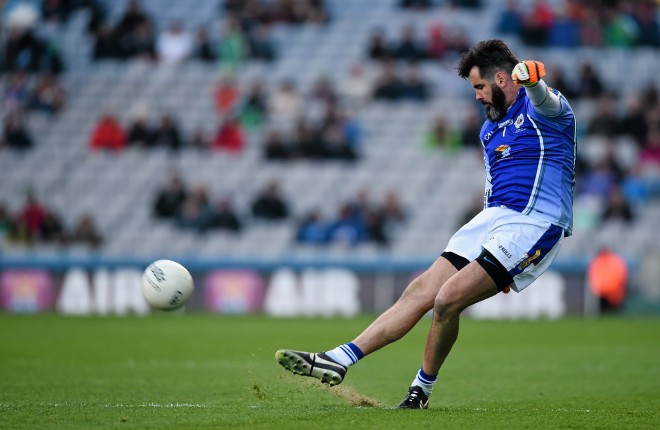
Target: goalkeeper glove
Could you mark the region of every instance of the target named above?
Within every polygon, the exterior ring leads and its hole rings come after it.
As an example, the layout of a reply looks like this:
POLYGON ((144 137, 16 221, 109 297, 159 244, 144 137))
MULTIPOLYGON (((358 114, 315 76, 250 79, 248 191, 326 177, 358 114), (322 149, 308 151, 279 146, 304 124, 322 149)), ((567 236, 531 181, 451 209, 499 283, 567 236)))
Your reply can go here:
POLYGON ((511 76, 515 84, 520 84, 526 87, 532 87, 536 85, 543 76, 545 76, 545 68, 543 63, 539 61, 528 60, 517 63, 512 72, 511 76))

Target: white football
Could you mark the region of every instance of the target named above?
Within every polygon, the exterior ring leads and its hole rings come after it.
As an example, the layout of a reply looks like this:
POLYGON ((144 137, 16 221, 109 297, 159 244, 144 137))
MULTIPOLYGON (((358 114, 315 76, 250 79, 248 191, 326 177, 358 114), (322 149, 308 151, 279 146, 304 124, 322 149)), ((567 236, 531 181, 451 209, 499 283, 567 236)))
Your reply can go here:
POLYGON ((169 260, 158 260, 149 265, 143 273, 142 282, 142 292, 147 302, 154 308, 161 310, 173 310, 179 308, 185 304, 191 296, 194 289, 194 283, 191 275, 185 267, 175 261, 169 260))

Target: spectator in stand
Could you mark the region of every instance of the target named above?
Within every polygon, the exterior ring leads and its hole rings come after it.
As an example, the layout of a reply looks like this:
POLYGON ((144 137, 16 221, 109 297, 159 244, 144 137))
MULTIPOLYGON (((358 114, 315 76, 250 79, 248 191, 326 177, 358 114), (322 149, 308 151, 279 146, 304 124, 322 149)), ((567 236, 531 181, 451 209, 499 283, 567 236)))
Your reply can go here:
POLYGON ((231 73, 235 72, 242 64, 248 54, 249 48, 248 44, 235 19, 228 17, 224 23, 220 40, 219 53, 221 67, 225 70, 231 73))
POLYGON ((366 229, 364 221, 365 217, 361 216, 357 217, 350 204, 345 204, 340 207, 337 218, 329 224, 328 231, 328 243, 341 246, 353 246, 363 241, 366 237, 366 229))
POLYGON ((311 90, 310 97, 312 100, 320 102, 325 105, 331 104, 332 105, 336 103, 338 98, 338 95, 331 78, 325 75, 321 75, 316 81, 313 86, 311 90))
POLYGON ((548 79, 550 84, 559 91, 563 96, 569 100, 573 99, 578 98, 577 90, 573 84, 567 80, 563 68, 557 67, 552 70, 552 72, 548 74, 552 77, 548 79))
POLYGON ((396 101, 401 97, 402 91, 402 83, 395 73, 394 64, 389 61, 381 63, 379 75, 374 86, 373 98, 385 101, 396 101))
POLYGON ((564 10, 558 14, 548 32, 547 39, 547 44, 552 47, 574 48, 580 45, 580 27, 579 22, 575 20, 570 16, 568 11, 564 10))
POLYGON ((256 81, 251 86, 240 108, 240 121, 247 130, 254 130, 259 128, 267 118, 267 98, 262 81, 256 81))
POLYGON ((451 28, 447 33, 445 38, 446 48, 448 52, 453 54, 453 55, 457 56, 470 49, 470 44, 468 36, 465 30, 458 28, 451 28))
POLYGON ((72 7, 70 1, 66 0, 44 0, 41 4, 41 15, 44 21, 54 21, 60 24, 65 24, 68 20, 72 7))
POLYGON ((95 61, 107 59, 121 59, 125 58, 125 55, 119 36, 110 25, 106 23, 101 23, 95 33, 95 37, 92 58, 95 61))
POLYGON ((125 40, 123 50, 128 57, 149 63, 153 62, 157 59, 154 34, 152 26, 150 22, 145 22, 138 25, 130 37, 125 40))
POLYGON ((360 188, 357 192, 355 196, 348 202, 346 204, 350 212, 350 215, 354 220, 362 222, 366 216, 367 212, 374 210, 374 206, 371 201, 371 198, 369 190, 365 188, 360 188))
POLYGON ((254 26, 249 34, 248 41, 250 54, 251 58, 268 62, 273 62, 276 58, 276 50, 270 35, 270 29, 267 25, 258 24, 254 26))
POLYGON ((139 106, 133 114, 131 122, 128 129, 127 138, 128 145, 141 148, 148 148, 152 146, 154 142, 154 133, 149 123, 147 111, 147 107, 139 106))
POLYGON ((87 9, 89 19, 86 26, 86 32, 91 35, 95 35, 100 27, 106 20, 106 12, 103 6, 96 0, 80 0, 80 7, 83 9, 87 9))
POLYGON ((32 92, 30 106, 33 109, 51 114, 57 114, 62 110, 66 102, 66 94, 62 86, 57 82, 52 74, 48 73, 43 73, 38 79, 35 87, 32 92))
POLYGON ((208 193, 206 187, 200 184, 196 186, 194 190, 186 197, 176 218, 177 224, 180 228, 194 230, 198 232, 203 232, 209 227, 212 215, 211 207, 209 202, 208 193))
POLYGON ((440 148, 444 148, 448 150, 458 150, 461 146, 461 138, 459 134, 448 128, 444 115, 438 115, 435 120, 431 129, 426 133, 424 141, 426 148, 434 150, 440 148))
POLYGON ((349 161, 353 161, 357 159, 357 154, 353 148, 346 139, 341 125, 338 121, 334 121, 328 124, 324 129, 321 136, 324 147, 325 158, 337 160, 349 161))
POLYGON ((203 26, 200 26, 196 33, 192 57, 196 59, 200 60, 204 62, 213 62, 217 60, 217 54, 210 40, 207 27, 203 26))
POLYGON ((0 244, 4 243, 4 240, 9 234, 13 227, 14 221, 9 212, 4 202, 0 202, 0 244))
POLYGON ((431 8, 434 4, 433 0, 399 0, 399 7, 405 9, 411 9, 415 11, 425 11, 431 8))
MULTIPOLYGON (((3 33, 4 50, 0 49, 3 56, 0 60, 3 66, 3 70, 11 71, 24 70, 29 72, 50 71, 58 74, 62 69, 63 64, 59 55, 59 51, 52 41, 41 37, 49 33, 54 34, 57 30, 51 25, 45 25, 39 22, 39 2, 11 1, 6 7, 2 7, 3 11, 2 21, 3 27, 9 30, 3 33)), ((2 2, 3 6, 8 2, 2 2)))
POLYGON ((19 212, 17 218, 17 223, 24 226, 31 242, 38 238, 45 220, 47 211, 43 205, 38 200, 33 192, 27 192, 26 197, 25 204, 19 212))
POLYGON ((599 97, 603 94, 605 90, 600 78, 597 74, 595 69, 591 63, 584 63, 579 73, 580 78, 578 84, 577 93, 580 98, 594 99, 599 97))
POLYGON ((445 56, 447 48, 444 38, 444 28, 440 22, 434 22, 428 27, 427 34, 427 50, 426 54, 428 59, 435 60, 441 60, 445 56))
POLYGON ((393 50, 389 45, 386 40, 385 35, 382 29, 373 30, 368 43, 368 57, 372 60, 382 61, 392 59, 393 57, 393 50))
POLYGON ((273 119, 288 122, 294 121, 296 118, 300 117, 303 112, 303 100, 294 82, 290 80, 283 80, 280 84, 276 91, 269 97, 269 108, 268 110, 273 119))
POLYGON ((90 148, 93 150, 105 150, 120 151, 125 147, 127 138, 124 130, 114 114, 110 112, 106 112, 100 119, 92 132, 90 140, 90 148))
POLYGON ((390 239, 386 231, 387 227, 385 217, 382 211, 376 210, 370 210, 365 215, 363 220, 364 224, 364 234, 365 232, 364 240, 374 243, 381 246, 385 246, 389 244, 390 239))
POLYGON ((175 151, 181 149, 184 144, 181 137, 181 133, 173 117, 169 114, 164 114, 161 118, 160 125, 153 131, 153 146, 166 148, 175 151))
POLYGON ((660 24, 657 17, 657 6, 650 2, 638 2, 633 15, 638 29, 637 45, 660 48, 660 24))
POLYGON ((601 218, 603 222, 619 221, 625 223, 631 223, 634 218, 633 212, 620 186, 616 185, 612 190, 601 218))
POLYGON ((368 100, 372 93, 372 81, 368 75, 366 70, 363 64, 357 63, 350 67, 348 76, 345 79, 339 89, 342 95, 349 104, 359 106, 363 105, 368 100))
POLYGON ((199 150, 205 151, 209 149, 210 143, 205 130, 202 126, 197 126, 193 132, 189 142, 189 146, 194 149, 199 150))
POLYGON ((337 120, 342 128, 343 135, 346 142, 352 149, 357 157, 361 151, 361 145, 363 134, 363 129, 361 124, 357 119, 353 111, 350 107, 346 107, 337 111, 337 120))
POLYGON ((237 81, 233 76, 228 74, 219 78, 213 92, 215 106, 218 112, 224 116, 231 112, 235 109, 239 99, 239 91, 237 81))
POLYGON ((500 11, 496 28, 498 33, 510 35, 517 35, 521 33, 523 22, 523 17, 524 15, 519 5, 517 0, 507 0, 505 8, 500 11))
POLYGON ((403 80, 401 84, 401 89, 400 98, 403 100, 407 100, 421 102, 428 100, 430 94, 427 82, 423 78, 418 67, 414 64, 410 64, 407 69, 403 80))
POLYGON ((234 232, 239 232, 242 227, 241 223, 234 209, 231 200, 228 198, 224 197, 217 200, 216 204, 211 216, 209 224, 209 228, 213 229, 228 230, 234 232))
POLYGON ((44 208, 44 217, 40 227, 39 236, 40 241, 57 245, 65 245, 68 238, 62 222, 59 216, 52 210, 48 208, 44 208))
POLYGON ((639 161, 640 169, 642 174, 660 179, 660 125, 652 125, 648 131, 644 145, 641 150, 639 156, 639 161))
POLYGON ((305 159, 318 160, 326 157, 326 152, 323 143, 311 127, 306 122, 303 118, 299 118, 294 128, 293 144, 289 155, 291 159, 305 159))
POLYGON ((479 135, 483 122, 477 110, 473 108, 466 113, 466 118, 460 134, 460 145, 464 148, 477 148, 482 149, 481 143, 479 137, 479 135))
POLYGON ((44 72, 47 71, 58 75, 63 69, 63 63, 57 48, 51 40, 44 40, 39 37, 34 30, 28 27, 22 27, 8 26, 9 30, 4 47, 3 69, 10 71, 44 72))
POLYGON ((16 150, 26 150, 32 148, 34 144, 33 140, 24 123, 23 118, 19 111, 8 112, 4 120, 3 136, 0 142, 0 147, 7 147, 16 150))
POLYGON ((594 10, 596 9, 589 8, 585 13, 585 15, 581 21, 580 41, 583 46, 594 47, 600 47, 604 45, 604 37, 602 24, 599 17, 601 12, 594 10))
POLYGON ((615 111, 616 106, 614 96, 610 94, 605 94, 598 99, 597 111, 588 124, 587 128, 587 132, 592 135, 609 136, 615 136, 619 130, 619 121, 615 111))
POLYGON ((546 0, 536 0, 533 6, 524 17, 521 37, 526 44, 534 46, 545 46, 546 44, 549 32, 554 23, 554 13, 551 7, 546 0))
POLYGON ((399 41, 394 48, 394 59, 412 62, 417 62, 426 59, 427 55, 425 46, 417 40, 414 26, 409 24, 403 27, 401 31, 401 36, 399 41))
POLYGON ((646 120, 641 98, 638 94, 633 94, 627 99, 626 108, 623 115, 618 122, 617 128, 619 134, 632 137, 639 146, 642 147, 648 131, 648 125, 646 120))
POLYGON ((324 0, 307 0, 306 21, 310 23, 319 24, 325 24, 330 21, 330 17, 324 0))
POLYGON ((27 220, 19 218, 12 223, 9 231, 7 235, 8 243, 16 245, 30 245, 34 242, 34 238, 31 234, 26 221, 27 220))
POLYGON ((613 169, 607 160, 599 160, 593 167, 582 179, 580 183, 579 193, 583 195, 593 196, 603 203, 607 201, 618 181, 620 173, 613 169))
POLYGON ((305 217, 298 223, 296 234, 296 240, 300 243, 312 245, 321 245, 327 243, 328 237, 328 226, 326 221, 321 213, 318 209, 314 209, 305 215, 305 217))
POLYGON ((130 0, 125 11, 117 25, 117 33, 121 40, 128 38, 131 38, 136 29, 141 25, 150 23, 151 22, 149 17, 142 7, 139 0, 130 0))
POLYGON ((173 22, 168 29, 159 36, 157 44, 157 55, 159 60, 164 64, 175 64, 184 62, 192 56, 193 52, 193 37, 183 28, 182 24, 178 22, 173 22))
POLYGON ((98 229, 91 214, 88 213, 81 216, 74 227, 71 236, 71 243, 86 245, 93 249, 97 249, 100 248, 103 242, 103 238, 98 229))
POLYGON ((224 150, 233 153, 241 153, 246 144, 245 140, 240 122, 235 117, 231 117, 223 121, 212 144, 213 149, 224 150))
POLYGON ((454 7, 463 8, 474 9, 478 9, 482 7, 481 0, 450 0, 450 5, 454 7))
POLYGON ((284 142, 284 140, 280 131, 274 129, 269 132, 264 143, 264 155, 265 159, 273 161, 281 161, 289 159, 290 152, 288 146, 284 142))
POLYGON ((182 204, 186 199, 188 194, 181 178, 178 174, 171 174, 167 182, 167 185, 158 192, 154 204, 153 213, 155 217, 163 219, 170 219, 176 216, 180 211, 182 204))
POLYGON ((24 71, 18 71, 9 74, 3 96, 3 103, 5 112, 9 112, 15 110, 21 110, 28 106, 30 99, 30 91, 28 85, 28 74, 24 71))
POLYGON ((399 196, 395 191, 391 190, 385 194, 384 201, 379 211, 382 215, 384 223, 385 230, 390 233, 388 236, 401 225, 406 222, 408 216, 399 196))
POLYGON ((606 46, 630 47, 635 45, 639 30, 635 21, 632 16, 632 11, 627 9, 631 9, 632 5, 625 3, 620 3, 615 7, 605 7, 603 12, 604 30, 606 46))
POLYGON ((255 199, 252 204, 252 213, 255 218, 266 220, 280 220, 288 218, 289 214, 288 206, 280 191, 280 187, 278 181, 271 181, 255 199))

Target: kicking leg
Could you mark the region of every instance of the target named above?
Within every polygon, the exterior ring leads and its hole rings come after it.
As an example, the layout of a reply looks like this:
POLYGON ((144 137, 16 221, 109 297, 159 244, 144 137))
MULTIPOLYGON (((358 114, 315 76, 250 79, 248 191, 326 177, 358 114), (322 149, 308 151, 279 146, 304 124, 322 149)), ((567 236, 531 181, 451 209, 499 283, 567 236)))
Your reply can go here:
POLYGON ((285 349, 276 351, 276 359, 285 368, 295 374, 314 377, 332 386, 341 383, 350 365, 354 364, 365 355, 375 351, 400 338, 413 328, 416 323, 431 309, 440 288, 447 280, 458 272, 454 264, 461 265, 461 257, 453 255, 448 257, 455 261, 451 263, 444 257, 439 257, 428 270, 411 282, 398 301, 378 318, 352 342, 340 346, 331 351, 315 353, 285 349))
POLYGON ((459 271, 444 257, 439 257, 428 270, 411 282, 397 302, 390 308, 382 314, 352 342, 366 355, 379 349, 401 338, 413 328, 416 324, 433 306, 434 301, 442 285, 459 271))

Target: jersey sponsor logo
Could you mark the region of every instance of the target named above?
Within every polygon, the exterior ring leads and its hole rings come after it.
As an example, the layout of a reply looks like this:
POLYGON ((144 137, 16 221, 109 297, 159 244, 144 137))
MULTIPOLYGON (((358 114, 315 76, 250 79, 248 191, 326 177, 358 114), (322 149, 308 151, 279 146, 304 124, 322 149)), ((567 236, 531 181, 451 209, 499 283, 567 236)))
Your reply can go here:
POLYGON ((490 139, 494 133, 491 131, 487 133, 484 136, 483 140, 486 141, 490 140, 490 139))
POLYGON ((535 266, 536 264, 535 260, 539 257, 541 252, 540 250, 536 250, 534 254, 530 257, 527 253, 521 263, 517 266, 519 270, 523 270, 527 267, 528 267, 532 262, 535 266))
POLYGON ((515 128, 518 129, 521 127, 524 121, 524 117, 522 113, 516 118, 516 120, 514 124, 515 128))
POLYGON ((510 149, 511 149, 509 145, 499 145, 495 150, 496 160, 502 159, 505 158, 510 155, 510 149))

